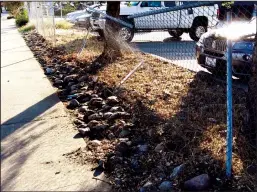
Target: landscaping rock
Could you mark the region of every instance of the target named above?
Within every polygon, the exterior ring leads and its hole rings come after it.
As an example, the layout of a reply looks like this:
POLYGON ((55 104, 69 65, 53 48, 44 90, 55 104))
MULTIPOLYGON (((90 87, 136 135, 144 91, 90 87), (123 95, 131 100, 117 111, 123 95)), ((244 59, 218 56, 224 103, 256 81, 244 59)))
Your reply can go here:
POLYGON ((88 109, 89 111, 88 106, 83 106, 79 108, 78 111, 82 113, 86 112, 88 109))
POLYGON ((212 123, 217 123, 217 120, 213 118, 208 118, 208 121, 212 123))
POLYGON ((252 165, 248 166, 246 170, 248 174, 250 174, 252 176, 256 175, 257 171, 257 169, 256 165, 252 165))
POLYGON ((98 77, 97 76, 93 76, 92 79, 92 80, 95 84, 98 80, 98 77))
POLYGON ((90 101, 91 97, 88 96, 82 93, 81 93, 79 94, 78 95, 77 100, 82 103, 84 103, 90 101))
POLYGON ((85 136, 90 132, 90 128, 78 128, 79 133, 83 136, 85 136))
POLYGON ((159 143, 155 148, 154 151, 160 153, 164 150, 164 144, 163 143, 159 143))
POLYGON ((82 92, 83 91, 87 91, 88 87, 86 84, 85 86, 81 87, 82 92))
POLYGON ((104 113, 103 117, 106 119, 110 119, 113 114, 112 112, 107 112, 105 113, 104 113))
POLYGON ((159 186, 160 191, 171 191, 173 186, 172 187, 172 183, 169 181, 163 181, 159 186))
POLYGON ((83 124, 84 122, 78 119, 76 119, 72 122, 74 122, 74 124, 79 125, 83 124))
POLYGON ((106 104, 102 106, 102 110, 105 111, 107 111, 111 109, 111 106, 110 106, 106 104))
POLYGON ((84 111, 85 116, 84 114, 83 119, 86 123, 87 122, 89 121, 88 117, 93 114, 95 113, 95 111, 89 109, 89 111, 88 109, 85 113, 84 111))
POLYGON ((174 168, 172 174, 170 176, 171 179, 173 179, 180 175, 183 171, 185 167, 185 164, 182 164, 174 168))
POLYGON ((91 120, 88 124, 88 127, 92 128, 96 126, 101 124, 101 122, 95 120, 91 120))
POLYGON ((122 180, 118 178, 115 178, 115 185, 120 186, 122 184, 122 180))
POLYGON ((58 85, 62 85, 63 84, 63 80, 57 79, 56 79, 54 83, 54 84, 58 86, 58 85))
POLYGON ((69 83, 67 82, 75 81, 77 77, 77 75, 69 75, 64 78, 64 82, 69 83))
POLYGON ((88 115, 88 120, 99 120, 103 118, 103 114, 101 113, 96 113, 94 114, 93 114, 89 116, 88 115))
POLYGON ((68 82, 67 89, 71 90, 70 89, 72 88, 70 87, 76 83, 74 82, 68 82))
POLYGON ((69 100, 73 99, 77 99, 77 94, 71 94, 73 95, 68 95, 67 98, 69 100))
POLYGON ((83 94, 86 96, 90 97, 91 98, 93 94, 93 91, 91 90, 87 91, 83 94))
POLYGON ((111 112, 124 111, 122 107, 118 106, 115 106, 111 108, 110 111, 111 112))
POLYGON ((89 142, 88 145, 94 147, 100 146, 101 145, 101 141, 97 140, 93 140, 89 142))
POLYGON ((108 127, 108 124, 98 124, 100 125, 93 126, 92 129, 95 130, 99 131, 104 130, 108 127))
POLYGON ((78 90, 77 89, 72 91, 71 90, 70 94, 74 94, 78 93, 78 90))
POLYGON ((49 75, 53 73, 55 71, 51 68, 46 68, 46 74, 49 75))
POLYGON ((208 174, 204 174, 197 176, 189 180, 184 183, 184 187, 186 190, 195 191, 205 190, 209 187, 210 183, 210 178, 208 174))
POLYGON ((148 151, 148 145, 144 144, 145 145, 139 145, 138 148, 140 152, 144 152, 143 153, 148 151))
POLYGON ((109 133, 107 137, 108 137, 109 140, 111 140, 115 138, 115 135, 113 133, 109 133))
POLYGON ((98 107, 102 106, 103 102, 103 99, 98 97, 97 98, 93 98, 89 101, 89 105, 91 106, 95 106, 98 107))
POLYGON ((109 105, 113 105, 119 103, 119 101, 117 97, 115 96, 111 96, 107 98, 106 103, 109 105))
POLYGON ((123 156, 128 156, 129 155, 128 151, 129 153, 129 147, 126 142, 122 142, 116 146, 116 151, 122 155, 123 156))
POLYGON ((130 116, 130 114, 126 112, 114 112, 116 113, 112 113, 114 114, 112 115, 107 119, 109 120, 113 120, 119 118, 126 118, 130 116))
POLYGON ((154 184, 150 181, 148 181, 142 186, 145 188, 151 188, 153 185, 154 184))
POLYGON ((77 88, 79 87, 75 84, 71 86, 70 89, 72 91, 79 89, 77 88))
POLYGON ((139 169, 140 168, 138 160, 134 159, 132 159, 131 164, 131 168, 135 170, 139 169))
POLYGON ((88 78, 88 76, 86 75, 83 76, 78 79, 78 82, 82 82, 87 80, 88 78))
POLYGON ((129 134, 130 136, 130 131, 126 130, 122 130, 119 135, 120 138, 127 137, 129 134))
POLYGON ((68 103, 67 108, 70 109, 74 109, 80 105, 80 103, 75 99, 73 99, 68 103))
POLYGON ((99 94, 91 94, 91 97, 94 98, 101 98, 97 95, 99 94))

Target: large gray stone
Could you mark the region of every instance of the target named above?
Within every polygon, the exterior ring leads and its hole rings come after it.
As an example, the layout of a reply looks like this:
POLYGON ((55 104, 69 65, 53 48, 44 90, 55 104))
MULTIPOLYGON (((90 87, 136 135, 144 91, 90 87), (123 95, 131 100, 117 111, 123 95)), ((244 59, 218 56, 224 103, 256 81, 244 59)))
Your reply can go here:
POLYGON ((159 189, 162 191, 167 191, 165 192, 170 191, 171 191, 173 186, 172 183, 173 182, 168 181, 164 181, 159 185, 159 189))
POLYGON ((73 99, 68 103, 67 108, 70 109, 74 109, 79 106, 80 103, 75 99, 73 99))
POLYGON ((210 178, 208 174, 203 174, 198 176, 197 176, 189 180, 184 183, 184 188, 191 191, 197 191, 204 190, 208 189, 208 188, 210 184, 210 178))

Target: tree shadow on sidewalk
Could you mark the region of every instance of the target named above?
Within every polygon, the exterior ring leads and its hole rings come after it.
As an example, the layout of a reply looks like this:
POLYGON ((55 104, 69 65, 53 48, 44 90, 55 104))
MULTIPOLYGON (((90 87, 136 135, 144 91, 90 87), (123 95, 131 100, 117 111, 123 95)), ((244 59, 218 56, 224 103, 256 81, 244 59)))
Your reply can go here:
POLYGON ((59 98, 57 97, 56 93, 53 93, 37 103, 28 108, 24 111, 18 114, 10 119, 6 121, 1 124, 1 140, 2 140, 8 136, 13 133, 17 130, 21 128, 28 123, 34 120, 45 112, 49 109, 51 108, 59 102, 60 102, 59 98))

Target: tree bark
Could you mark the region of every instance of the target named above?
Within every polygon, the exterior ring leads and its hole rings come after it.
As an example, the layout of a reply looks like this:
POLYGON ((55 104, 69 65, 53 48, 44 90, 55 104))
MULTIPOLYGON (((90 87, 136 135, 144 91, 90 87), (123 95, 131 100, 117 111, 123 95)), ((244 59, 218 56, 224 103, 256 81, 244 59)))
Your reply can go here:
MULTIPOLYGON (((105 41, 104 46, 104 50, 101 56, 105 61, 110 62, 114 61, 116 58, 121 56, 121 51, 119 43, 118 36, 119 24, 109 19, 106 19, 106 21, 104 33, 104 39, 105 41)), ((106 14, 108 14, 110 16, 117 18, 119 18, 120 10, 120 2, 118 1, 108 1, 107 4, 107 9, 106 14)))

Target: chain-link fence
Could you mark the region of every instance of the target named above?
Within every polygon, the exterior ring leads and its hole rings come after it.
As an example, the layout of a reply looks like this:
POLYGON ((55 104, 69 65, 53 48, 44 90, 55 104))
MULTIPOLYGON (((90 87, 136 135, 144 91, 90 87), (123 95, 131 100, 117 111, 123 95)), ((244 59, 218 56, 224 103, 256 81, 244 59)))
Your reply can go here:
POLYGON ((27 2, 26 5, 26 7, 29 13, 29 19, 32 24, 34 24, 37 31, 37 32, 45 38, 46 38, 50 39, 53 44, 55 44, 55 28, 54 11, 54 7, 53 2, 27 2))
MULTIPOLYGON (((77 54, 78 59, 99 56, 102 52, 106 52, 100 56, 110 56, 113 52, 117 53, 121 52, 125 58, 119 64, 114 58, 109 59, 113 64, 105 66, 103 57, 98 58, 93 65, 94 72, 107 81, 112 78, 112 83, 132 97, 140 101, 136 109, 133 121, 137 122, 138 130, 133 130, 139 138, 140 142, 136 144, 130 154, 134 162, 146 161, 141 167, 143 171, 138 173, 147 181, 146 174, 151 176, 158 174, 157 182, 167 179, 167 170, 176 165, 185 163, 188 167, 185 178, 208 172, 213 180, 213 189, 220 189, 222 173, 226 172, 228 177, 237 176, 235 180, 237 190, 254 190, 256 171, 256 99, 256 83, 252 80, 249 88, 249 82, 254 77, 256 70, 256 2, 230 2, 172 1, 143 1, 137 2, 121 3, 120 8, 119 18, 114 18, 115 6, 110 14, 106 14, 107 4, 88 6, 85 11, 74 13, 66 18, 73 22, 80 22, 81 29, 88 29, 86 36, 83 35, 67 44, 70 49, 78 44, 77 54), (145 154, 148 148, 140 148, 146 142, 152 150, 145 154), (140 156, 134 153, 139 145, 140 156), (149 162, 148 160, 158 158, 158 162, 149 162), (193 169, 196 173, 190 173, 193 169)), ((43 3, 31 2, 29 5, 31 18, 36 20, 35 24, 39 33, 44 36, 54 36, 55 30, 53 15, 42 10, 48 10, 43 3), (52 33, 47 33, 44 28, 46 20, 40 18, 50 18, 52 33)), ((121 173, 117 163, 115 170, 129 181, 135 170, 121 173)), ((137 181, 132 179, 131 184, 135 185, 137 181)), ((131 160, 127 160, 126 167, 131 160)))

